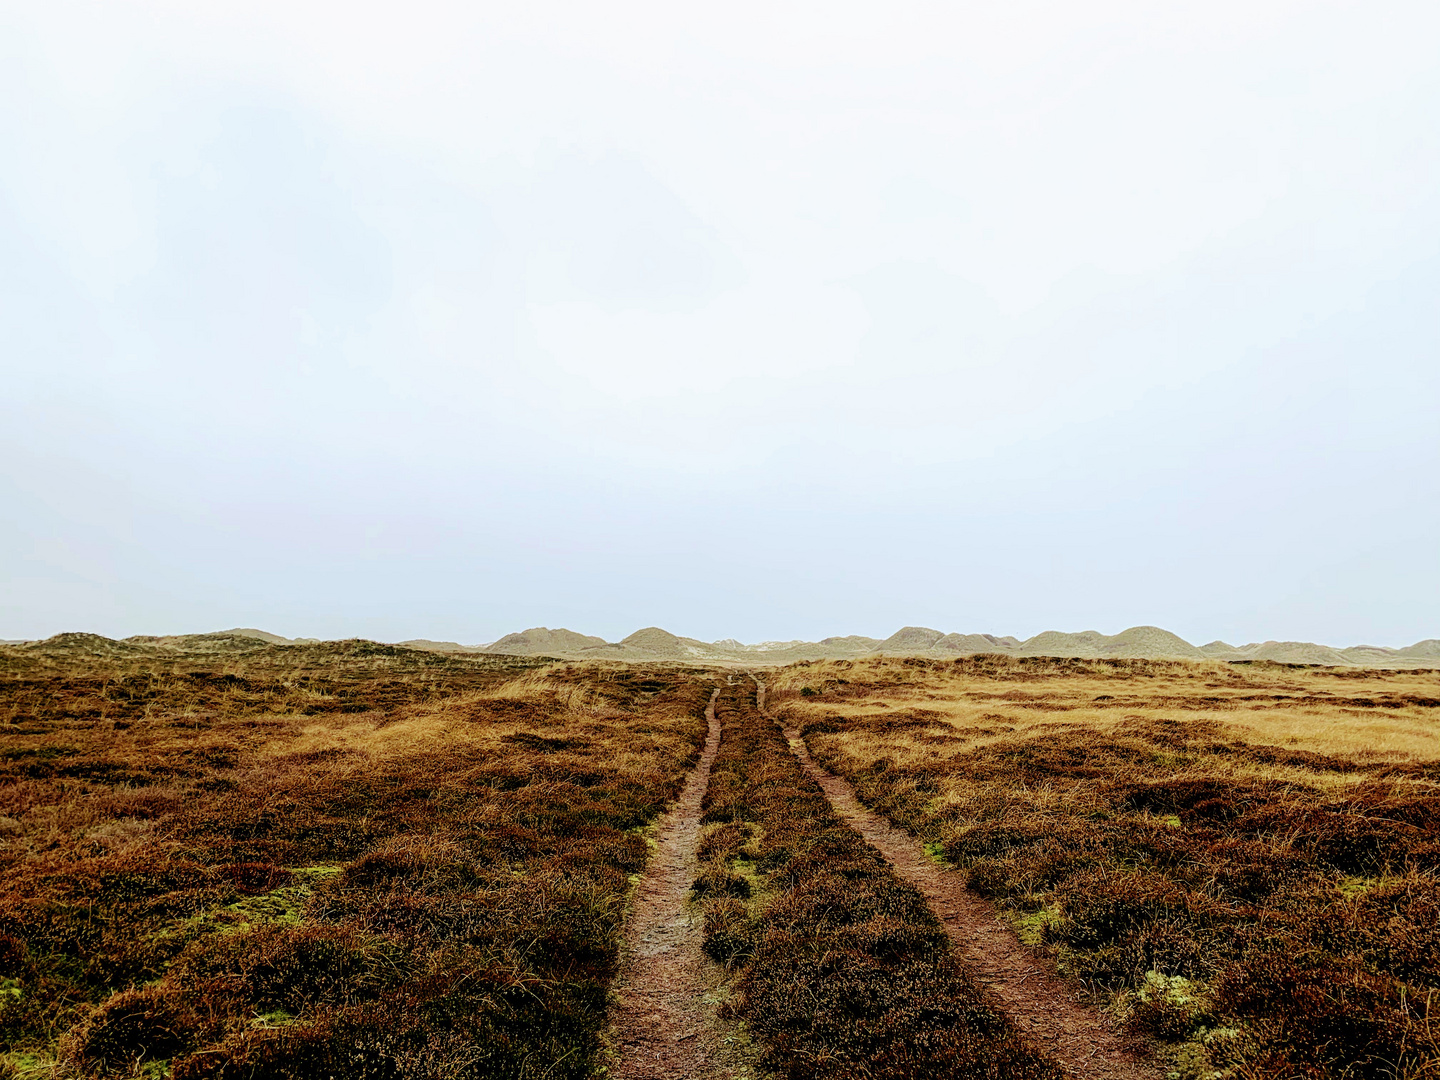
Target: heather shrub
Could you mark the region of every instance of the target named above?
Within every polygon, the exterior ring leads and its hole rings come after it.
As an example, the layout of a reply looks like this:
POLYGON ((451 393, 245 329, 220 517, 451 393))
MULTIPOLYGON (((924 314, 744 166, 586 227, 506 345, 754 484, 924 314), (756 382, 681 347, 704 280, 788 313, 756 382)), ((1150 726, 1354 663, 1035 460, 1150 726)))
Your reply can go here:
POLYGON ((952 955, 948 938, 919 893, 896 878, 884 859, 835 816, 822 792, 803 772, 773 723, 757 712, 749 695, 734 687, 722 693, 717 710, 724 731, 705 802, 708 820, 726 822, 707 836, 705 874, 718 875, 743 859, 761 890, 748 903, 710 888, 696 890, 705 908, 705 950, 739 970, 735 994, 725 1008, 766 1041, 764 1065, 778 1075, 797 1078, 950 1076, 959 1077, 1056 1077, 1059 1072, 1035 1054, 988 1004, 952 955))
POLYGON ((103 1077, 130 1075, 140 1064, 168 1059, 194 1045, 198 1020, 174 987, 148 987, 121 991, 104 1001, 78 1030, 73 1032, 62 1049, 64 1059, 84 1074, 103 1077))
POLYGON ((1065 972, 1171 1056, 1178 1076, 1429 1077, 1440 1060, 1440 1031, 1430 1005, 1440 998, 1440 792, 1435 788, 1440 673, 1355 671, 1112 660, 989 657, 909 663, 879 660, 844 667, 844 685, 811 668, 775 677, 775 697, 823 765, 849 779, 861 800, 932 846, 1015 923, 1024 942, 1050 953, 1065 972), (825 692, 804 699, 792 689, 801 679, 825 692))
POLYGON ((676 796, 703 740, 710 681, 694 672, 454 658, 358 642, 250 650, 240 659, 207 657, 96 674, 85 665, 0 681, 0 704, 25 723, 0 730, 0 898, 0 1040, 42 1058, 57 1055, 75 1076, 275 1077, 590 1078, 598 1064, 608 985, 617 969, 625 896, 648 857, 642 827, 676 796))

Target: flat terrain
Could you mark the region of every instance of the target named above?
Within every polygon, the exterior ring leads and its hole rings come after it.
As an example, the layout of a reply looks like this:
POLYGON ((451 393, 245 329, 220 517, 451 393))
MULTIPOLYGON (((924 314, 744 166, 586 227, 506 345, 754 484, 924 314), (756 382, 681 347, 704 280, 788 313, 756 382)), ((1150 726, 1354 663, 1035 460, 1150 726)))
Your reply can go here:
POLYGON ((75 635, 0 651, 0 1076, 292 1079, 505 1077, 1072 1078, 1440 1078, 1440 673, 1181 661, 976 657, 837 660, 741 673, 679 662, 601 663, 415 650, 366 642, 296 643, 232 634, 156 644, 75 635))
POLYGON ((58 654, 0 684, 0 1075, 235 1077, 583 1077, 601 1061, 609 985, 619 964, 626 898, 649 853, 644 829, 678 795, 705 738, 704 707, 714 680, 673 669, 549 667, 513 660, 458 661, 359 641, 169 661, 162 668, 128 655, 58 654))
POLYGON ((954 661, 882 660, 797 664, 769 675, 772 706, 824 767, 850 782, 862 802, 920 841, 954 876, 1008 918, 1021 940, 1136 1034, 1149 1037, 1179 1076, 1433 1077, 1440 1073, 1440 675, 1433 671, 1385 672, 1286 666, 1113 660, 1066 661, 981 656, 954 661))

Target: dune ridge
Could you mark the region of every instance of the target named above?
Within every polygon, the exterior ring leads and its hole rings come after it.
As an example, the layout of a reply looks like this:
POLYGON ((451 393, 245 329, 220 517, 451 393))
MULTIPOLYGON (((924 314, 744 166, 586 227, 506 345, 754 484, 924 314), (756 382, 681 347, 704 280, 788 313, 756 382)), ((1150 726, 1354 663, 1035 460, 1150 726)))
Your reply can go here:
POLYGON ((646 660, 663 659, 784 664, 804 659, 844 659, 872 655, 949 656, 994 653, 1011 656, 1258 661, 1335 666, 1403 667, 1440 666, 1440 640, 1428 639, 1402 649, 1363 645, 1339 649, 1310 642, 1270 641, 1234 646, 1219 641, 1198 647, 1169 631, 1153 626, 1134 626, 1111 636, 1095 631, 1074 632, 1046 631, 1026 639, 982 633, 945 633, 928 627, 906 626, 883 640, 859 635, 828 637, 816 642, 792 641, 746 645, 732 639, 711 642, 675 635, 657 627, 647 627, 613 644, 590 638, 598 644, 556 649, 559 642, 580 639, 583 635, 539 628, 503 638, 483 651, 554 655, 566 659, 603 658, 646 660), (552 643, 548 652, 539 642, 552 643))
MULTIPOLYGON (((795 640, 744 644, 732 638, 708 643, 650 626, 615 642, 569 630, 538 627, 506 635, 493 643, 472 645, 426 639, 411 639, 395 643, 399 647, 428 652, 633 661, 673 660, 706 663, 785 664, 803 660, 852 659, 871 655, 949 657, 987 653, 1021 657, 1042 656, 1088 659, 1171 659, 1272 662, 1326 666, 1400 668, 1440 667, 1440 639, 1426 639, 1403 648, 1362 645, 1339 648, 1310 642, 1268 641, 1237 646, 1218 640, 1198 647, 1157 626, 1134 626, 1111 636, 1095 631, 1045 631, 1026 639, 982 633, 946 633, 928 627, 908 626, 883 639, 859 635, 833 636, 814 642, 795 640)), ((117 659, 170 652, 240 654, 277 646, 317 645, 318 639, 284 637, 249 627, 205 633, 170 635, 138 635, 119 640, 82 632, 66 632, 44 640, 0 642, 0 648, 16 654, 109 656, 117 659)))

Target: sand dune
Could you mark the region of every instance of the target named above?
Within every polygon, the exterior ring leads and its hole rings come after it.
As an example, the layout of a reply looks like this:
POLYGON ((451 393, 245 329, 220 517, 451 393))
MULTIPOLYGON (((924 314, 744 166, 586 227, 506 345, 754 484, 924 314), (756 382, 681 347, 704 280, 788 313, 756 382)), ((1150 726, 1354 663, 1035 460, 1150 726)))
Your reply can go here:
POLYGON ((574 658, 663 659, 774 664, 806 659, 843 659, 875 654, 946 656, 992 653, 1016 656, 1047 656, 1089 658, 1208 659, 1350 666, 1407 667, 1440 666, 1440 640, 1428 639, 1403 649, 1363 646, 1339 649, 1313 643, 1273 641, 1236 646, 1216 641, 1200 648, 1161 627, 1137 625, 1112 636, 1095 631, 1072 632, 1046 631, 1027 639, 978 633, 945 633, 929 627, 905 626, 884 640, 861 636, 828 637, 816 642, 767 642, 748 646, 732 638, 713 642, 677 636, 657 627, 647 627, 611 645, 593 637, 585 640, 600 643, 576 649, 559 648, 559 638, 546 636, 570 633, 537 629, 504 637, 485 651, 574 658))
MULTIPOLYGON (((1362 645, 1340 648, 1308 642, 1272 641, 1235 646, 1219 640, 1198 647, 1156 626, 1135 626, 1111 636, 1094 630, 1075 632, 1046 631, 1024 640, 984 633, 945 633, 929 627, 906 626, 884 639, 855 635, 828 637, 816 642, 793 640, 744 644, 733 638, 710 642, 684 637, 652 625, 615 642, 565 629, 534 628, 506 635, 492 644, 467 646, 451 641, 412 639, 398 643, 401 647, 432 652, 637 661, 673 660, 703 663, 786 664, 802 660, 849 659, 872 655, 951 657, 983 653, 1099 659, 1179 659, 1397 668, 1440 667, 1440 639, 1427 639, 1403 648, 1362 645)), ((43 641, 0 642, 0 648, 14 654, 130 657, 175 652, 245 653, 269 647, 318 644, 316 639, 290 639, 255 629, 239 628, 208 633, 159 636, 139 635, 121 640, 80 632, 61 633, 43 641)))

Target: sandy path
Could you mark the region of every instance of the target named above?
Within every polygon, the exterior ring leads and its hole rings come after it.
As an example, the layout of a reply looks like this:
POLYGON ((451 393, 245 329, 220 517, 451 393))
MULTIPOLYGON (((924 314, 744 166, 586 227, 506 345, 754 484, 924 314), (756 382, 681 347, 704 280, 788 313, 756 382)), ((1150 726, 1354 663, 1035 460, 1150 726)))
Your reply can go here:
POLYGON ((735 1070, 720 1063, 725 1056, 711 1008, 704 1002, 712 981, 707 978, 707 962, 701 950, 702 932, 686 901, 698 868, 695 852, 703 799, 720 739, 720 725, 714 709, 721 690, 716 689, 705 712, 710 729, 699 763, 688 778, 676 805, 658 821, 655 836, 657 847, 637 887, 626 931, 625 957, 616 987, 617 1000, 611 1010, 611 1038, 620 1058, 611 1075, 632 1080, 697 1080, 734 1077, 735 1070))
MULTIPOLYGON (((1156 1080, 1165 1075, 1164 1070, 1137 1061, 1125 1048, 1116 1027, 1071 990, 1047 960, 1030 952, 996 916, 988 903, 968 890, 956 874, 945 871, 926 855, 919 842, 861 805, 847 782, 813 763, 797 728, 785 727, 783 731, 805 771, 818 782, 839 815, 887 858, 900 876, 922 892, 956 947, 957 954, 1015 1025, 1072 1077, 1089 1079, 1156 1080)), ((756 678, 758 707, 765 716, 765 686, 756 678)))

